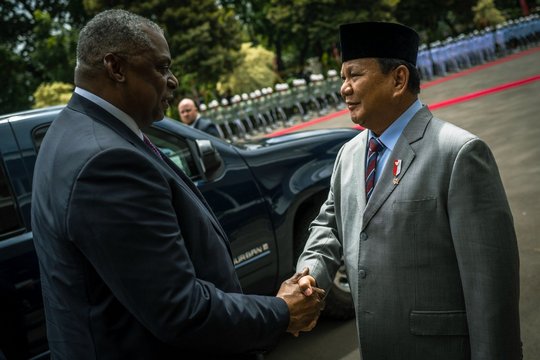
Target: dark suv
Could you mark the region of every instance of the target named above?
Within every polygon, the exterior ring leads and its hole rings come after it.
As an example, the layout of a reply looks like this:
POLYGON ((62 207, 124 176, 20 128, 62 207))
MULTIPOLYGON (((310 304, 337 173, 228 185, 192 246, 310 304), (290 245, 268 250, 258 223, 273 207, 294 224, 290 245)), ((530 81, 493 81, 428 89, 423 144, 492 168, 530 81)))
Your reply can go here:
MULTIPOLYGON (((305 242, 309 223, 315 216, 327 193, 334 160, 341 145, 359 133, 355 129, 339 129, 300 132, 278 137, 265 139, 238 147, 181 124, 171 119, 166 119, 154 124, 147 132, 152 141, 197 184, 218 217, 230 239, 235 267, 246 293, 275 294, 281 282, 293 272, 295 261, 305 242)), ((48 355, 38 266, 32 240, 30 221, 31 187, 35 160, 42 140, 50 124, 61 110, 61 106, 0 116, 0 359, 25 359, 48 355)), ((336 278, 336 286, 329 296, 325 313, 334 318, 348 318, 354 315, 345 275, 342 271, 336 278)))

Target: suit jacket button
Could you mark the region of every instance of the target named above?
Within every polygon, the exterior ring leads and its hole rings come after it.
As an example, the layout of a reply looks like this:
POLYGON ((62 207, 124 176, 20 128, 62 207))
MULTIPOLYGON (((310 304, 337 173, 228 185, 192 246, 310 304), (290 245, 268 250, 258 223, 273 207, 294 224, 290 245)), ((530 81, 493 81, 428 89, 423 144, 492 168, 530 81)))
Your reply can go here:
POLYGON ((367 233, 363 232, 360 235, 360 240, 365 241, 369 238, 368 237, 367 233))
POLYGON ((367 275, 365 270, 359 270, 359 274, 360 278, 364 279, 365 277, 366 279, 366 275, 367 275))

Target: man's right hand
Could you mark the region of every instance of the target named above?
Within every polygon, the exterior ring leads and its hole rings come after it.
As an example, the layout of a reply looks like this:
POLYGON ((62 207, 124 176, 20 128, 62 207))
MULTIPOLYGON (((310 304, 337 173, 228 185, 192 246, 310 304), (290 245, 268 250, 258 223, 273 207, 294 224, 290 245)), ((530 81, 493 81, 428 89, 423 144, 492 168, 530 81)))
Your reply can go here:
POLYGON ((286 302, 289 309, 290 317, 289 325, 287 331, 296 336, 302 331, 309 331, 314 328, 316 324, 321 311, 324 306, 324 302, 325 290, 311 286, 311 296, 306 296, 299 284, 299 280, 310 272, 306 267, 301 273, 297 273, 287 280, 283 282, 276 296, 281 298, 286 302))

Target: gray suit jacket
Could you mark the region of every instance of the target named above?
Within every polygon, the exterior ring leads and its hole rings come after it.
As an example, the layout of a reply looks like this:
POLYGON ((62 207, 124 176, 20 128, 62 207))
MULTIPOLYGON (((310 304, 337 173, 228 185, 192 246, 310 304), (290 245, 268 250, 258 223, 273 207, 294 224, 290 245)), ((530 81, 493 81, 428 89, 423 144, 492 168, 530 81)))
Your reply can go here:
POLYGON ((485 143, 470 133, 433 117, 425 106, 412 119, 399 139, 368 203, 365 198, 365 155, 368 132, 364 132, 343 146, 336 161, 328 197, 310 228, 310 237, 296 268, 309 267, 320 286, 328 290, 343 254, 356 311, 361 352, 364 360, 437 359, 511 360, 521 358, 521 347, 518 308, 519 296, 519 266, 517 245, 512 216, 493 155, 485 143), (394 182, 393 160, 402 160, 402 171, 394 182))

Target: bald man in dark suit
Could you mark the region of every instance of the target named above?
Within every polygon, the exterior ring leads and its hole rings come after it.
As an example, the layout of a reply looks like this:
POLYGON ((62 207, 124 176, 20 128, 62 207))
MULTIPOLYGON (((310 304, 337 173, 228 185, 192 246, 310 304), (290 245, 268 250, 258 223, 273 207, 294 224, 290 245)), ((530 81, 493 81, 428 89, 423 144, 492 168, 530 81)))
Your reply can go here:
POLYGON ((181 122, 187 125, 195 128, 205 132, 216 137, 223 138, 221 131, 217 125, 213 123, 210 119, 205 118, 200 114, 196 105, 193 100, 188 98, 184 98, 179 102, 178 109, 180 117, 181 122))

